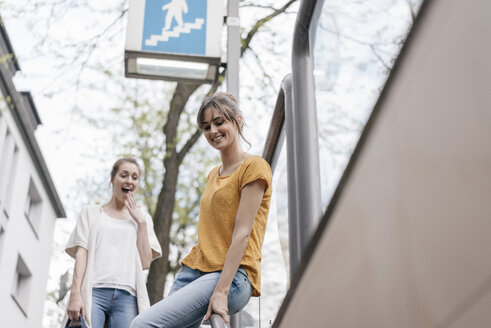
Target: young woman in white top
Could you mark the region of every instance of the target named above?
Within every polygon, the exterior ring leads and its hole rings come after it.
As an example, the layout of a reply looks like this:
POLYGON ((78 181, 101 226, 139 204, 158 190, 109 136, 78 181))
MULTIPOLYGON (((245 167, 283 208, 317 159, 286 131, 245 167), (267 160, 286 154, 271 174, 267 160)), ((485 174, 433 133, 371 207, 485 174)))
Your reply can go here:
POLYGON ((134 195, 137 191, 141 172, 136 160, 132 158, 122 158, 115 162, 111 171, 112 197, 106 204, 88 206, 82 209, 75 228, 66 247, 66 252, 75 259, 75 265, 71 293, 67 309, 67 315, 72 321, 82 317, 88 327, 99 328, 105 327, 126 328, 134 317, 148 307, 149 303, 143 274, 143 270, 148 269, 152 260, 161 255, 161 249, 154 232, 152 218, 137 205, 134 195))

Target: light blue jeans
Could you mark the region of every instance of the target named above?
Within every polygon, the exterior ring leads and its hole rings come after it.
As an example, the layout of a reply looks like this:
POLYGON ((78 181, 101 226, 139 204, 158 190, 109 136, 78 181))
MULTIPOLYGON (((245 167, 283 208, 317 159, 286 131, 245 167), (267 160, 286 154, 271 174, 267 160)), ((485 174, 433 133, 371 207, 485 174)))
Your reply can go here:
POLYGON ((105 322, 107 328, 128 328, 131 321, 135 318, 138 313, 137 300, 135 296, 131 295, 128 291, 114 288, 93 288, 92 293, 92 302, 91 319, 93 328, 103 328, 105 322))
MULTIPOLYGON (((137 316, 132 322, 130 328, 147 328, 151 327, 160 328, 195 328, 200 327, 203 318, 207 311, 210 299, 221 273, 220 271, 207 273, 192 269, 184 265, 177 275, 168 297, 155 304, 137 316)), ((252 294, 252 286, 246 272, 243 268, 239 268, 230 287, 228 298, 228 306, 229 314, 233 314, 239 312, 248 302, 252 294)))

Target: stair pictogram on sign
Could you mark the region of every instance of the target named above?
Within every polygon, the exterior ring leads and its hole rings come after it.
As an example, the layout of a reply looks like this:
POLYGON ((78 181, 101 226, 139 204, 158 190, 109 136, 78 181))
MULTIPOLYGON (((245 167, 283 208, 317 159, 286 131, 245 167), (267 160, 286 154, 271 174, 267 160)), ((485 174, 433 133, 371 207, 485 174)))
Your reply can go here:
POLYGON ((165 30, 165 27, 162 31, 162 34, 158 35, 151 35, 150 39, 145 40, 145 46, 156 46, 158 42, 165 42, 169 40, 169 38, 178 38, 181 34, 185 33, 189 34, 192 29, 198 30, 201 29, 204 23, 204 18, 196 18, 195 23, 189 22, 184 24, 180 26, 176 26, 173 30, 165 30))

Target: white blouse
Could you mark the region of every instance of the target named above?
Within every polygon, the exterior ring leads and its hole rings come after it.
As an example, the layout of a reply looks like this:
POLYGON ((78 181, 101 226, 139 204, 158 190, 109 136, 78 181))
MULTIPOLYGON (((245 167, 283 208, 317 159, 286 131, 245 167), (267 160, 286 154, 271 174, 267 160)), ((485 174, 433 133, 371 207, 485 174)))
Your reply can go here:
POLYGON ((122 219, 114 218, 110 216, 102 210, 101 220, 98 228, 95 246, 94 271, 93 276, 92 287, 96 288, 100 287, 124 289, 136 297, 135 278, 136 280, 136 260, 137 224, 132 218, 122 219))
MULTIPOLYGON (((81 287, 81 294, 85 307, 87 316, 86 325, 91 328, 92 291, 93 283, 93 274, 96 269, 95 261, 96 257, 97 240, 99 235, 99 228, 105 230, 98 225, 104 221, 104 213, 100 205, 91 205, 83 208, 80 213, 75 228, 72 233, 66 246, 65 250, 71 257, 75 258, 76 252, 78 247, 83 247, 88 251, 87 264, 85 273, 81 287)), ((148 295, 146 288, 146 277, 143 271, 135 240, 135 242, 127 243, 135 249, 135 255, 133 267, 135 271, 135 287, 139 314, 150 306, 148 295)), ((146 212, 147 231, 150 244, 152 251, 152 258, 154 259, 161 256, 161 249, 153 228, 153 222, 150 215, 146 212)), ((111 264, 122 259, 118 250, 118 255, 111 260, 111 264)), ((65 317, 62 323, 61 327, 65 327, 67 316, 65 310, 65 317)), ((136 239, 136 232, 134 234, 136 239)))

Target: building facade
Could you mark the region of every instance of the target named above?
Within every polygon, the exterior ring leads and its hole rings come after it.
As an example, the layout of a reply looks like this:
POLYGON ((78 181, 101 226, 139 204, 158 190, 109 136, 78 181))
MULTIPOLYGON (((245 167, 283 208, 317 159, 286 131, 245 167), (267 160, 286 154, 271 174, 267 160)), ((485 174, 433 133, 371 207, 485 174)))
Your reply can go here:
POLYGON ((0 312, 0 327, 36 328, 41 326, 52 247, 52 242, 55 220, 66 216, 34 134, 36 127, 41 123, 31 96, 29 92, 17 92, 11 77, 20 69, 3 23, 0 18, 0 187, 0 312))

